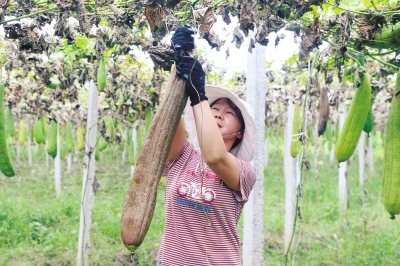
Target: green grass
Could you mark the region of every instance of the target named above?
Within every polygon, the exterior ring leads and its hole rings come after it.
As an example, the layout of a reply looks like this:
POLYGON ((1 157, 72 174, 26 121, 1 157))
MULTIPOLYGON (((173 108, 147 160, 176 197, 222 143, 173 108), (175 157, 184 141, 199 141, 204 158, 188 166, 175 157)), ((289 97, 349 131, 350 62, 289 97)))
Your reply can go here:
MULTIPOLYGON (((314 165, 304 178, 303 197, 300 203, 303 221, 298 223, 296 236, 300 238, 295 255, 295 265, 400 265, 400 230, 398 219, 391 221, 380 200, 383 152, 382 146, 378 145, 375 154, 376 175, 371 176, 367 167, 368 181, 365 186, 369 194, 363 196, 363 192, 358 183, 358 165, 356 155, 348 169, 349 207, 344 216, 339 215, 338 200, 338 182, 337 165, 329 164, 329 158, 320 151, 319 166, 319 178, 316 178, 314 165)), ((55 197, 53 162, 46 168, 44 149, 41 151, 34 148, 34 167, 28 168, 26 152, 21 155, 22 162, 16 167, 21 175, 10 179, 0 175, 0 265, 76 265, 83 164, 81 158, 75 163, 71 174, 64 172, 66 167, 63 163, 62 192, 60 197, 55 197)), ((127 162, 121 166, 119 153, 112 156, 110 148, 96 165, 98 170, 96 175, 100 183, 100 188, 95 197, 92 217, 90 265, 155 265, 157 254, 163 233, 164 215, 163 195, 164 187, 160 185, 156 210, 148 233, 142 245, 133 256, 134 264, 130 264, 130 254, 123 245, 120 238, 120 215, 130 177, 130 167, 127 162)), ((269 167, 265 170, 264 191, 264 265, 285 265, 285 256, 283 248, 284 216, 284 183, 282 149, 276 150, 272 145, 269 167)), ((311 155, 308 160, 313 164, 314 159, 311 155)))

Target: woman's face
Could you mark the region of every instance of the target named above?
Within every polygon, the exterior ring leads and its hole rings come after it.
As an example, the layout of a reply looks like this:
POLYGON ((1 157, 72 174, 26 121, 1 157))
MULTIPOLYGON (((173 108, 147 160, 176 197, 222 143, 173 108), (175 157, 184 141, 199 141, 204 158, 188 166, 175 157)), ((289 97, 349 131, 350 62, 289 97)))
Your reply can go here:
POLYGON ((233 134, 239 132, 241 128, 241 124, 234 110, 232 109, 224 98, 220 98, 211 108, 211 110, 215 120, 223 137, 227 138, 231 138, 235 139, 238 138, 242 139, 243 133, 232 136, 226 136, 228 135, 233 134))

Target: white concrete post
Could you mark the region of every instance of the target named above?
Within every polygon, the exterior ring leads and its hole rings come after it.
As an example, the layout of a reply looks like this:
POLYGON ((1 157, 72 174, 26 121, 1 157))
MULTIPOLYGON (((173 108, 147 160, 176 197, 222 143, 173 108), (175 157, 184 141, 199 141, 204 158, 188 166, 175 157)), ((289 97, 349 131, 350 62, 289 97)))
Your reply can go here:
POLYGON ((90 242, 90 229, 92 220, 91 216, 94 197, 99 185, 95 173, 95 151, 97 127, 98 115, 98 90, 93 80, 90 80, 89 87, 89 104, 88 108, 86 138, 85 144, 84 165, 82 188, 82 193, 80 217, 80 222, 78 246, 77 263, 78 266, 89 265, 88 260, 88 256, 91 245, 90 242))
POLYGON ((331 163, 335 162, 335 143, 332 143, 332 145, 330 153, 330 161, 331 163))
MULTIPOLYGON (((266 72, 266 51, 265 47, 257 43, 252 50, 252 53, 248 53, 246 87, 246 100, 252 108, 255 114, 256 136, 256 142, 254 158, 252 162, 256 169, 257 180, 251 193, 249 199, 244 208, 243 253, 243 266, 264 266, 263 258, 264 248, 263 221, 264 191, 263 193, 264 173, 264 140, 265 118, 266 72)), ((250 37, 254 37, 254 32, 251 32, 250 37)))
MULTIPOLYGON (((347 207, 347 161, 339 163, 339 177, 338 184, 339 204, 339 209, 340 213, 344 213, 347 207)), ((341 109, 339 125, 341 131, 345 121, 347 113, 346 107, 342 107, 341 109)))
POLYGON ((56 139, 57 145, 57 154, 55 158, 54 157, 54 162, 55 180, 55 186, 56 196, 59 196, 61 192, 61 169, 60 150, 60 126, 58 122, 57 123, 57 141, 56 139))
POLYGON ((373 142, 372 138, 375 137, 375 138, 378 136, 370 134, 368 140, 368 163, 371 176, 375 174, 374 162, 373 155, 373 142))
POLYGON ((366 134, 363 130, 362 132, 359 139, 357 147, 358 152, 359 164, 359 185, 362 187, 364 187, 364 181, 365 163, 365 138, 366 134))

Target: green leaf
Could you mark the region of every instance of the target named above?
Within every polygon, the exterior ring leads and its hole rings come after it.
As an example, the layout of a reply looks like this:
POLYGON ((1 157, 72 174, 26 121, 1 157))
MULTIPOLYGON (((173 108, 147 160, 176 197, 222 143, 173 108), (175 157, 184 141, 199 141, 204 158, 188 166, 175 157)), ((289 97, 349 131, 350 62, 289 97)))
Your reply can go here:
POLYGON ((126 54, 128 55, 125 55, 125 62, 127 66, 131 66, 134 62, 134 60, 130 54, 126 54))
POLYGON ((81 49, 84 50, 86 49, 89 43, 89 41, 87 37, 85 36, 80 35, 76 36, 76 46, 81 49))
POLYGON ((300 84, 299 82, 299 86, 306 84, 307 78, 308 77, 303 76, 301 79, 300 84))
POLYGON ((352 73, 343 77, 342 82, 348 81, 352 83, 353 83, 355 82, 354 77, 354 73, 352 73))
POLYGON ((294 55, 290 57, 285 61, 285 65, 292 65, 296 63, 296 55, 294 55))
POLYGON ((106 18, 105 20, 105 17, 101 17, 101 19, 99 23, 99 26, 108 26, 109 24, 106 18))
POLYGON ((320 17, 320 15, 318 11, 318 6, 312 5, 311 6, 314 20, 315 19, 316 19, 320 17))

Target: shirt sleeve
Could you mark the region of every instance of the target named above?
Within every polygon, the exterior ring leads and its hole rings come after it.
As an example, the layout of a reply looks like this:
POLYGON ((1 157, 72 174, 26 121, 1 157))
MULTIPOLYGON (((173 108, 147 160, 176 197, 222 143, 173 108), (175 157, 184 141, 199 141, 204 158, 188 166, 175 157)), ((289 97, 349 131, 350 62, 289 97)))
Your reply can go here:
POLYGON ((254 166, 247 162, 239 159, 237 159, 239 164, 240 176, 240 191, 233 191, 233 193, 237 201, 244 203, 248 201, 248 198, 253 187, 256 181, 256 171, 254 167, 254 166))
POLYGON ((177 165, 181 165, 183 162, 183 161, 188 159, 189 158, 189 154, 191 153, 193 149, 188 141, 186 139, 186 142, 183 148, 182 149, 175 158, 168 162, 164 165, 163 175, 166 177, 167 177, 173 167, 177 165))

